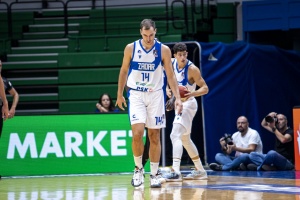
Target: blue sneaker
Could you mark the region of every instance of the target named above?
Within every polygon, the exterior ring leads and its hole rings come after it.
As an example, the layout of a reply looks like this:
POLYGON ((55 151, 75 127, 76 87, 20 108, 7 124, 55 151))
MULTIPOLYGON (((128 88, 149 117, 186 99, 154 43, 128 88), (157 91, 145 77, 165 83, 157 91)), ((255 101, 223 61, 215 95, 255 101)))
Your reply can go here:
POLYGON ((192 172, 184 177, 182 178, 185 180, 199 180, 208 179, 208 177, 206 171, 202 171, 194 170, 192 172))
POLYGON ((163 178, 165 178, 167 182, 177 182, 182 181, 182 178, 181 174, 174 172, 176 171, 170 171, 172 172, 163 175, 163 178))

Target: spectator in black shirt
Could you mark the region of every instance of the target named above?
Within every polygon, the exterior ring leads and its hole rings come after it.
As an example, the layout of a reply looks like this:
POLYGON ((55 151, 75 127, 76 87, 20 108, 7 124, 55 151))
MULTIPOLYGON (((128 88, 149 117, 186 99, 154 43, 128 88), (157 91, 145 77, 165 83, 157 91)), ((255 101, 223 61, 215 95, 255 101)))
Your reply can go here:
MULTIPOLYGON (((14 117, 15 115, 16 108, 19 100, 19 95, 18 93, 13 86, 9 80, 8 80, 4 77, 2 77, 4 85, 4 89, 6 93, 8 93, 13 97, 13 101, 11 106, 9 110, 9 114, 8 117, 9 119, 14 117)), ((3 124, 3 120, 4 119, 0 120, 0 136, 1 136, 3 124)))
POLYGON ((271 150, 266 154, 259 154, 254 152, 250 154, 249 158, 257 165, 257 170, 263 170, 267 171, 278 170, 290 170, 294 169, 294 138, 293 134, 294 134, 293 130, 289 127, 287 125, 288 122, 286 116, 282 114, 278 114, 273 111, 262 120, 261 124, 265 129, 274 134, 275 134, 276 138, 275 150, 271 150))
POLYGON ((2 68, 2 63, 0 59, 0 96, 2 103, 2 120, 0 121, 5 120, 9 117, 8 104, 5 93, 4 88, 4 87, 1 74, 2 68))

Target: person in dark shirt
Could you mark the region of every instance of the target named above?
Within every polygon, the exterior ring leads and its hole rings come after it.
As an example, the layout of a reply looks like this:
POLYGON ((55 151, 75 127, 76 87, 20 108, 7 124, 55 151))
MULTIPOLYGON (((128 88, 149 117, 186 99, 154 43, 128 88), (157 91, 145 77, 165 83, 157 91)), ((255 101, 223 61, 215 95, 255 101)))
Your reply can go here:
POLYGON ((112 112, 116 112, 120 111, 114 106, 114 103, 111 97, 108 93, 103 93, 100 97, 98 102, 96 104, 96 111, 97 113, 101 112, 100 113, 112 112))
POLYGON ((294 134, 293 130, 287 125, 288 122, 286 116, 282 114, 278 114, 274 112, 271 112, 262 120, 261 125, 267 130, 275 135, 276 137, 275 149, 270 151, 266 154, 259 154, 254 152, 250 154, 249 159, 250 157, 251 161, 257 165, 257 170, 263 170, 267 171, 278 170, 290 170, 294 169, 294 138, 293 134, 294 134))
POLYGON ((2 120, 5 120, 9 118, 8 102, 7 101, 4 89, 4 86, 1 74, 2 68, 2 63, 0 59, 0 96, 2 103, 2 120))
MULTIPOLYGON (((18 93, 11 83, 7 78, 3 77, 2 78, 4 86, 4 89, 7 94, 9 94, 13 97, 13 101, 11 106, 9 110, 8 120, 14 117, 15 115, 16 109, 19 99, 19 95, 18 93)), ((3 125, 3 117, 0 121, 0 136, 1 136, 3 125)))

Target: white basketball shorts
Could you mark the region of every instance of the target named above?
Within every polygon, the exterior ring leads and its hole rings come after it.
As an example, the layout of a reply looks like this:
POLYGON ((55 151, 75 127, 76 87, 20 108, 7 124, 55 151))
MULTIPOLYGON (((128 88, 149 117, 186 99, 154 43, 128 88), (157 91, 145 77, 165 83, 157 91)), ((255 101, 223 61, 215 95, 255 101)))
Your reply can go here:
POLYGON ((152 92, 144 92, 138 91, 131 89, 129 92, 129 97, 128 95, 129 103, 129 117, 131 125, 139 123, 144 123, 146 127, 150 128, 151 129, 155 129, 164 128, 166 124, 165 112, 165 108, 164 95, 163 90, 160 90, 152 92))
POLYGON ((181 114, 179 116, 176 112, 175 117, 173 123, 178 123, 183 125, 187 131, 186 135, 187 134, 191 133, 192 123, 194 117, 197 111, 198 107, 197 102, 195 98, 189 98, 189 99, 183 102, 183 109, 181 114))

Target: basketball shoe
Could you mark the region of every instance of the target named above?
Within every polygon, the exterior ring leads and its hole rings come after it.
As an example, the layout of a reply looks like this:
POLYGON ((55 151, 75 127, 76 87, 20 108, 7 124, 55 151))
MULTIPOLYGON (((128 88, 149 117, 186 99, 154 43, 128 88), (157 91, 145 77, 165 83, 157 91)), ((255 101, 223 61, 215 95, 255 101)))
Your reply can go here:
POLYGON ((131 182, 132 186, 137 187, 138 187, 144 183, 144 172, 143 168, 139 169, 140 168, 136 167, 135 168, 132 180, 131 182))
POLYGON ((200 180, 209 178, 207 176, 207 175, 206 171, 202 171, 194 170, 192 172, 184 177, 182 178, 185 180, 200 180))

